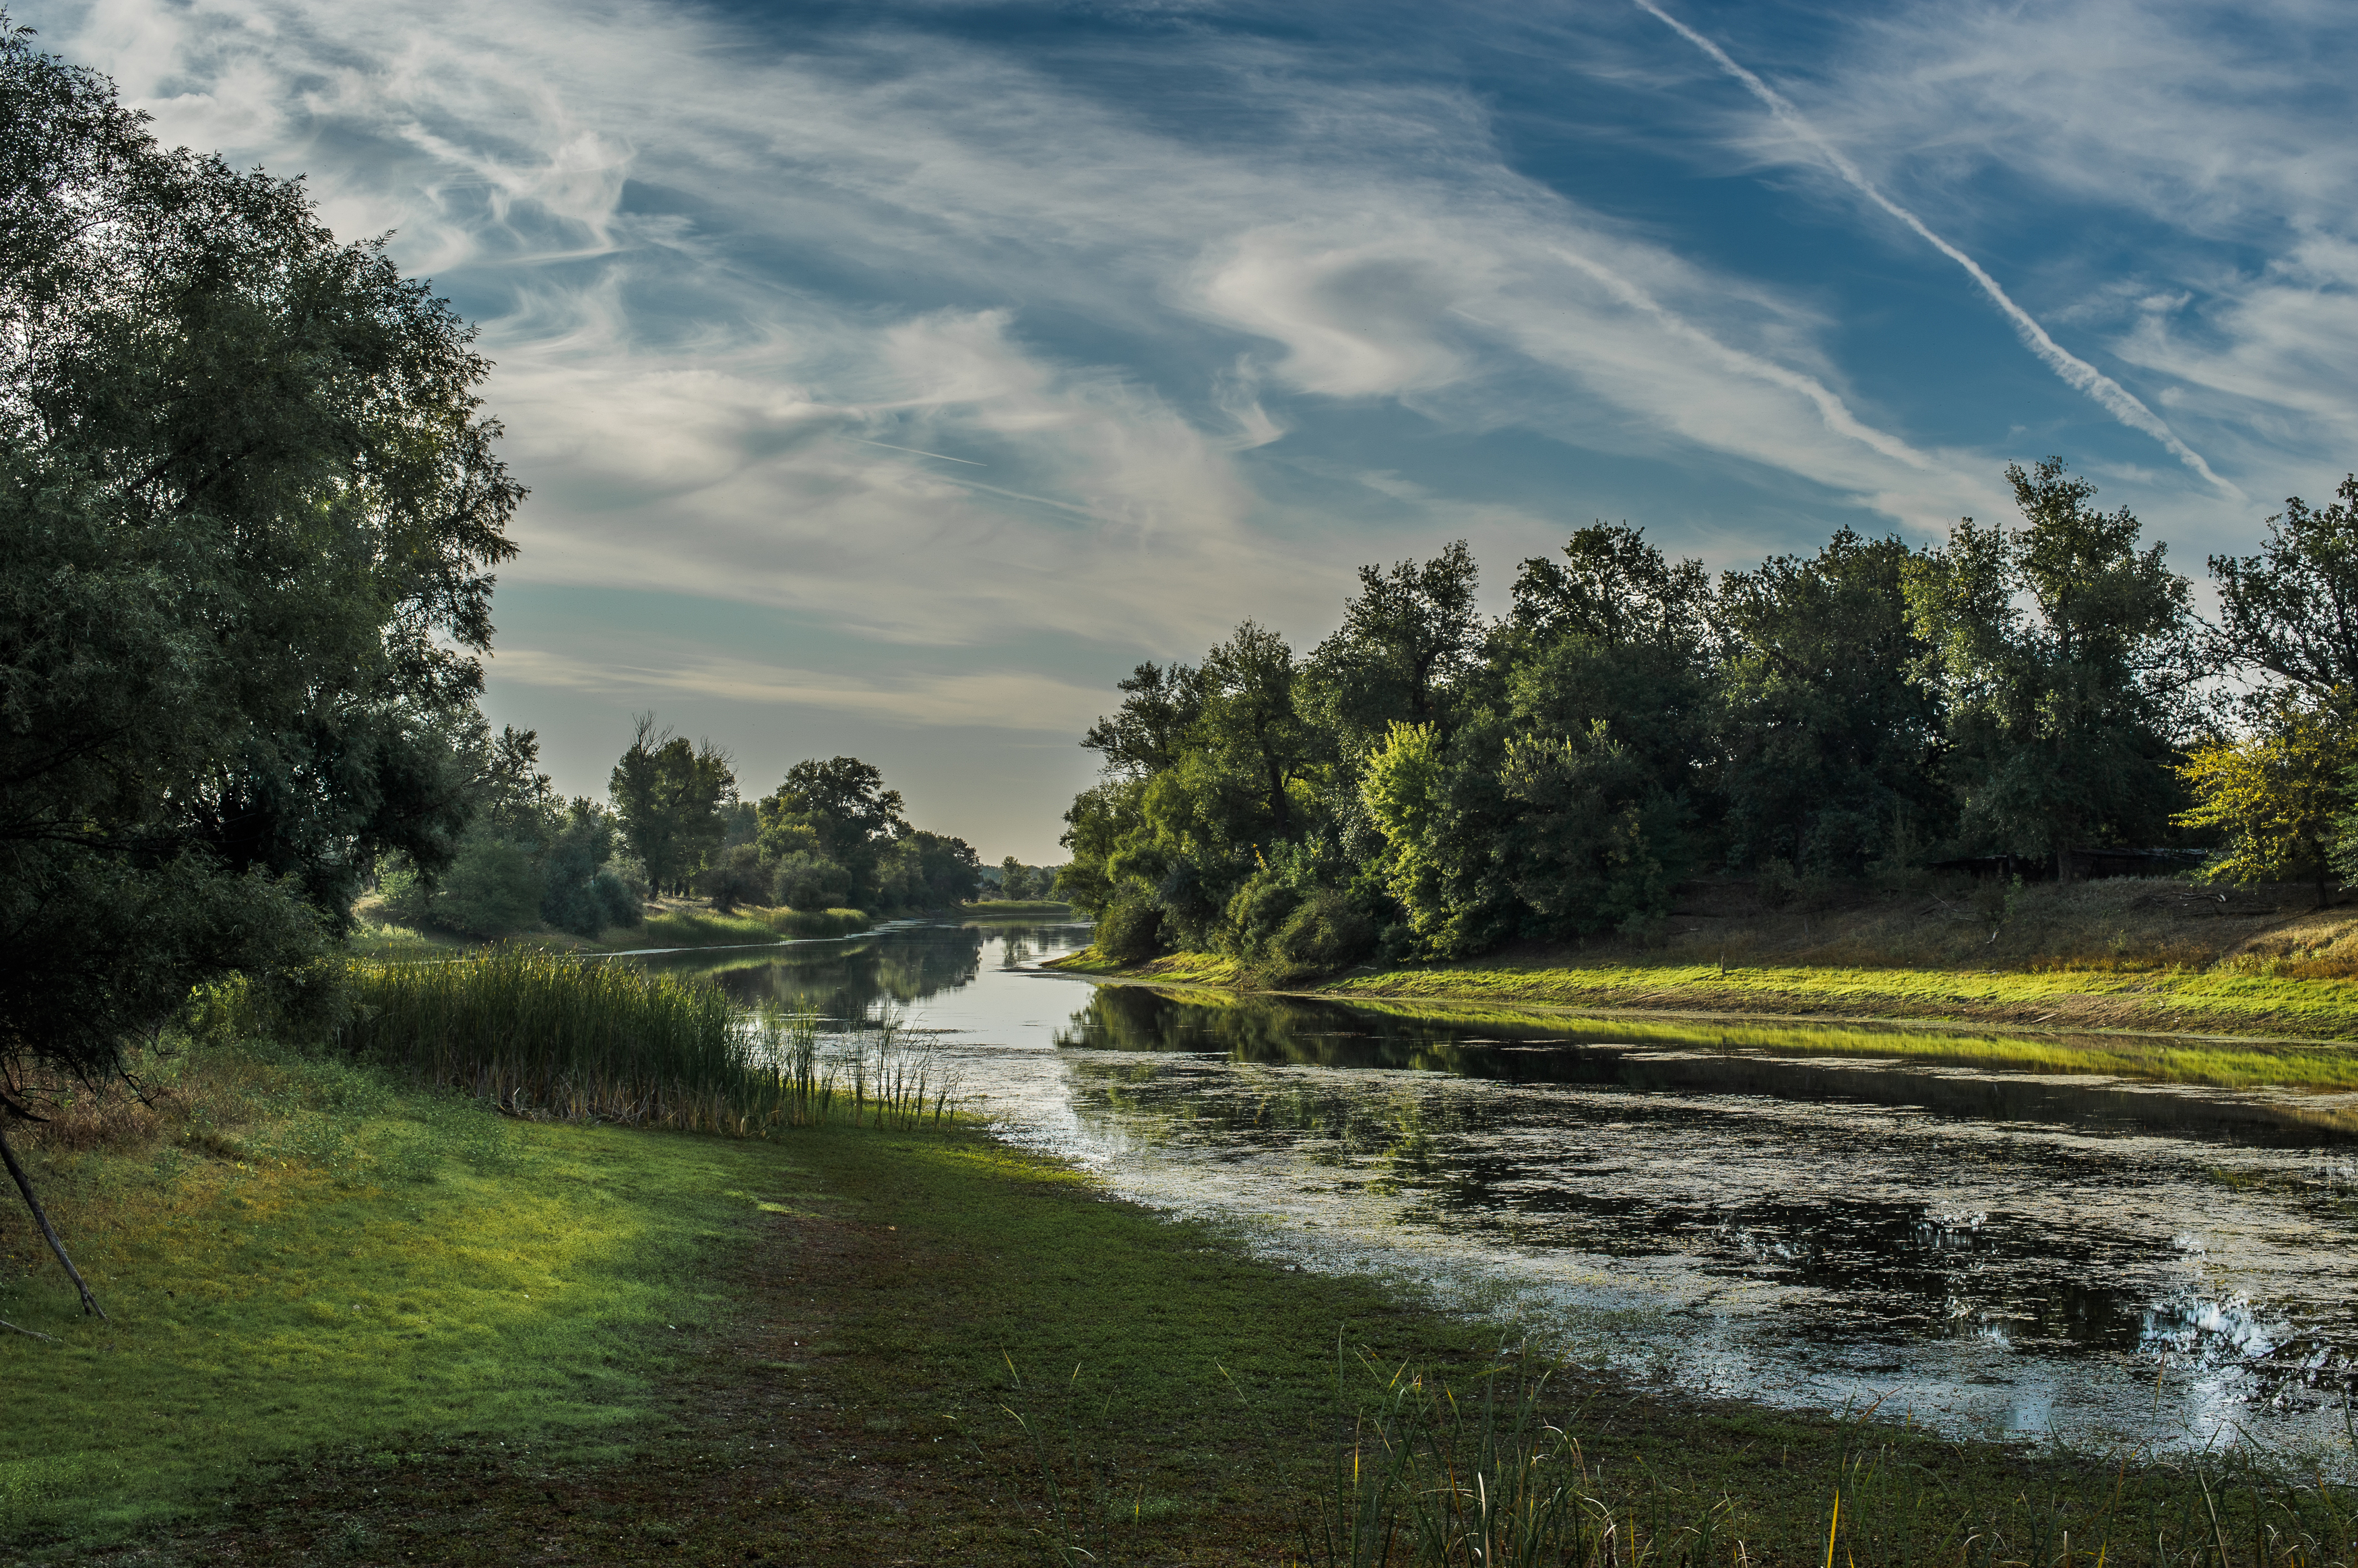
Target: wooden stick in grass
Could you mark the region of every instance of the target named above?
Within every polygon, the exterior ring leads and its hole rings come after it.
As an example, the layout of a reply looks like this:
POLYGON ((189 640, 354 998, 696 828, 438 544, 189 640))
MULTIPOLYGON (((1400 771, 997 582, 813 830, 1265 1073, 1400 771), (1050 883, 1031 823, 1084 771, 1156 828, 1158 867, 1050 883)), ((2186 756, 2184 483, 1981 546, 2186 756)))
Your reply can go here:
POLYGON ((77 1270, 38 1198, 28 1177, 5 1136, 5 1129, 0 1129, 0 1157, 18 1187, 40 1230, 79 1292, 85 1313, 94 1314, 103 1321, 111 1321, 77 1270))

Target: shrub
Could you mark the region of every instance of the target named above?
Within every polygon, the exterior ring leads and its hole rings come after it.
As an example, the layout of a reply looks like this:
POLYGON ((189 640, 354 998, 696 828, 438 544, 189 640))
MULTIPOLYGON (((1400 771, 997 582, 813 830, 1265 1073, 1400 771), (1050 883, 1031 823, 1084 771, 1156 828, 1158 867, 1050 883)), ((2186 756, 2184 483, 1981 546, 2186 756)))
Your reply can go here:
POLYGON ((1281 872, 1260 869, 1242 884, 1228 902, 1217 940, 1221 952, 1249 963, 1272 956, 1271 942, 1303 903, 1304 892, 1281 872))
POLYGON ((1098 919, 1093 946, 1099 954, 1120 963, 1135 962, 1158 955, 1166 946, 1162 912, 1150 891, 1135 884, 1121 889, 1098 919))
POLYGON ((1293 973, 1332 972, 1347 967, 1365 956, 1374 946, 1378 935, 1375 922, 1356 898, 1343 889, 1319 889, 1302 901, 1270 942, 1268 950, 1274 959, 1293 973))
POLYGON ((794 851, 779 861, 773 873, 773 902, 797 910, 825 910, 847 903, 850 892, 849 871, 834 860, 805 851, 794 851))
MULTIPOLYGON (((483 829, 469 832, 454 860, 425 899, 424 924, 476 937, 498 937, 538 925, 545 885, 543 870, 528 849, 483 829)), ((403 901, 406 905, 417 901, 415 892, 403 901)))
POLYGON ((757 848, 749 841, 726 849, 718 862, 698 874, 698 882, 719 914, 730 914, 739 904, 765 903, 771 894, 773 879, 770 871, 762 864, 757 848))

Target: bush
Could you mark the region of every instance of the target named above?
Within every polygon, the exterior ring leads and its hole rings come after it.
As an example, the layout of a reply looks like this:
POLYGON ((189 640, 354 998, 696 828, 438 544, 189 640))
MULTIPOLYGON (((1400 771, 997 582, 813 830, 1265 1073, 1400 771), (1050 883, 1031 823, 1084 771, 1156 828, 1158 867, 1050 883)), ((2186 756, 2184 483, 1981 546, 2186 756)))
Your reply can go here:
POLYGON ((1133 886, 1122 889, 1098 917, 1093 944, 1099 955, 1121 963, 1137 962, 1162 953, 1165 946, 1163 914, 1150 892, 1142 887, 1133 886))
POLYGON ((1340 889, 1320 889, 1302 901, 1267 946, 1271 956, 1293 973, 1318 973, 1337 971, 1357 961, 1374 946, 1378 935, 1374 920, 1352 895, 1340 889))
POLYGON ((779 861, 773 872, 772 902, 797 910, 825 910, 847 903, 850 893, 849 871, 834 860, 805 851, 793 851, 779 861))
POLYGON ((1304 892, 1281 872, 1260 869, 1241 885, 1227 904, 1218 938, 1218 948, 1228 956, 1249 963, 1273 956, 1272 942, 1303 902, 1304 892))
POLYGON ((749 841, 726 849, 718 863, 700 873, 697 879, 700 888, 711 901, 717 913, 730 914, 741 904, 766 903, 771 893, 773 876, 761 862, 757 848, 749 841))

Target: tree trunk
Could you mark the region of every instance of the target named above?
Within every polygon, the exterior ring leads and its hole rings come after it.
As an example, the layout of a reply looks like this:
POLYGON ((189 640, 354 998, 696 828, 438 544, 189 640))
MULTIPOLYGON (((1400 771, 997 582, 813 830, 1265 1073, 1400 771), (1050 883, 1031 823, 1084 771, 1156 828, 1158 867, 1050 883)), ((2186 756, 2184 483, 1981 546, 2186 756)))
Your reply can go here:
POLYGON ((46 1240, 79 1292, 85 1313, 108 1321, 107 1315, 72 1262, 38 1198, 27 1175, 5 1135, 5 1129, 0 1129, 0 1158, 18 1187, 46 1240))

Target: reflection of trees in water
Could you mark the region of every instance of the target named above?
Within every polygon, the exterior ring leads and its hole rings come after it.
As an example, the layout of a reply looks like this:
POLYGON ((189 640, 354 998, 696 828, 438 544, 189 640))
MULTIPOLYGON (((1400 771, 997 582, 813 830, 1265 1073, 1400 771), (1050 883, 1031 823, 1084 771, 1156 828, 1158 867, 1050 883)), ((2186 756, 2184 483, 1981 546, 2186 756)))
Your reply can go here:
POLYGON ((1438 1172, 1433 1138, 1462 1130, 1458 1108, 1404 1087, 1371 1094, 1364 1088, 1305 1084, 1256 1074, 1224 1083, 1217 1093, 1203 1094, 1199 1082, 1183 1069, 1167 1073, 1161 1063, 1079 1058, 1072 1071, 1130 1138, 1155 1144, 1188 1141, 1224 1142, 1278 1134, 1315 1163, 1336 1167, 1374 1165, 1378 1187, 1428 1179, 1438 1172))
POLYGON ((828 1019, 863 1018, 882 1003, 910 1004, 971 983, 979 972, 985 933, 973 928, 943 926, 902 933, 889 932, 848 941, 767 950, 722 964, 687 962, 665 967, 692 969, 714 979, 741 1005, 774 1006, 792 1012, 813 1012, 828 1019))
POLYGON ((1056 1036, 1059 1046, 1141 1052, 1213 1053, 1257 1065, 1414 1069, 1486 1076, 1486 1054, 1459 1045, 1456 1031, 1425 1022, 1359 1014, 1342 1007, 1290 998, 1238 997, 1216 1005, 1183 1000, 1141 986, 1098 986, 1056 1036))

